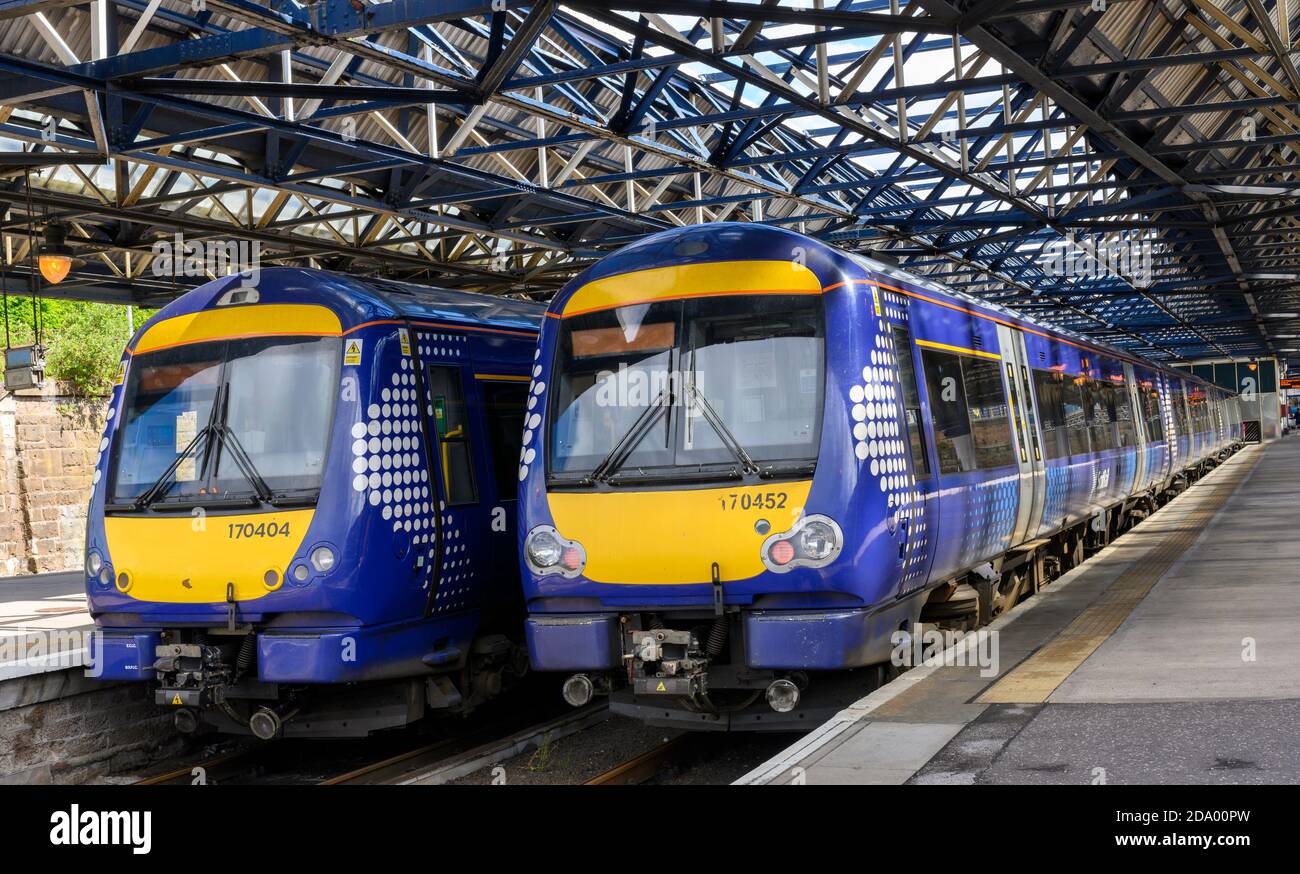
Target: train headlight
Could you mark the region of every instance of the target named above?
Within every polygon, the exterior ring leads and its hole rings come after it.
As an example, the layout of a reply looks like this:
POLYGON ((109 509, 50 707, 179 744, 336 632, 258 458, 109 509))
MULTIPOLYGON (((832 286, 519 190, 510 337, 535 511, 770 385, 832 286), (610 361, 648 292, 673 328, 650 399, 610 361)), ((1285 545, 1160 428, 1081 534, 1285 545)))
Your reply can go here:
POLYGON ((88 577, 94 578, 98 576, 100 570, 103 565, 103 560, 98 552, 94 550, 90 550, 87 556, 85 569, 88 577))
POLYGON ((542 529, 533 531, 529 536, 526 548, 529 560, 537 568, 544 569, 553 567, 559 564, 562 556, 562 548, 557 536, 548 529, 542 529))
POLYGON ((525 557, 530 569, 537 575, 559 574, 569 578, 578 576, 585 567, 586 561, 585 549, 577 541, 568 540, 560 536, 557 530, 550 526, 539 526, 531 530, 525 541, 525 557))
POLYGON ((822 567, 834 561, 843 548, 843 534, 839 525, 832 518, 822 515, 808 515, 800 518, 790 530, 772 535, 765 540, 761 548, 761 557, 766 567, 771 571, 782 573, 798 567, 822 567))
POLYGON ((311 564, 316 571, 320 573, 326 573, 333 569, 336 563, 336 557, 332 549, 327 546, 319 546, 311 552, 309 559, 311 564))
POLYGON ((814 561, 820 561, 830 556, 836 547, 836 533, 827 522, 816 520, 808 523, 800 532, 798 536, 798 551, 800 555, 814 561))

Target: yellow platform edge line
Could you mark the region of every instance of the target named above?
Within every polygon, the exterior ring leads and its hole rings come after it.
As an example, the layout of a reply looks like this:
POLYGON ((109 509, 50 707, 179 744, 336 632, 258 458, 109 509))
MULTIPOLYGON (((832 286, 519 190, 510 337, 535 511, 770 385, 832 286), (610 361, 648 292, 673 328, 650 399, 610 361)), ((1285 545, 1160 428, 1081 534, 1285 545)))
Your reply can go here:
MULTIPOLYGON (((1176 549, 1158 574, 1126 576, 1147 559, 1165 560, 1163 553, 1170 552, 1170 544, 1166 542, 1153 547, 1144 557, 1139 559, 1092 604, 1079 614, 1049 642, 983 692, 975 701, 984 704, 1044 704, 1050 695, 1113 634, 1149 592, 1167 573, 1184 549, 1176 549)), ((1216 515, 1224 503, 1239 487, 1258 459, 1257 452, 1235 478, 1217 485, 1219 493, 1206 496, 1206 503, 1189 510, 1188 517, 1197 517, 1193 530, 1198 531, 1216 515)), ((1195 535, 1188 535, 1184 530, 1173 536, 1195 541, 1195 535)))

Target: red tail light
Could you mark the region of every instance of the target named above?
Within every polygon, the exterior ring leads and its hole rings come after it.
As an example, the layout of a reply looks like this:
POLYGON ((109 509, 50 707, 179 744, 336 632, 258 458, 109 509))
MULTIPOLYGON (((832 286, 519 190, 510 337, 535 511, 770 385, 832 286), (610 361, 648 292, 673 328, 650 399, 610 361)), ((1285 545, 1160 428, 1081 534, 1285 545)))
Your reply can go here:
POLYGON ((794 557, 795 552, 793 546, 789 540, 779 540, 771 546, 769 554, 774 563, 780 565, 784 565, 790 562, 794 557))

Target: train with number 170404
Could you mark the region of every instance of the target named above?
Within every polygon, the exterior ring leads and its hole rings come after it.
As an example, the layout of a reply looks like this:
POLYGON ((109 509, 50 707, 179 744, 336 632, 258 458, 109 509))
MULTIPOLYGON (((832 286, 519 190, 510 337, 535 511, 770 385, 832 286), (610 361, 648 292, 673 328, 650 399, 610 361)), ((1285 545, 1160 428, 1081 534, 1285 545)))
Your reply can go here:
POLYGON ((164 307, 131 338, 110 400, 89 510, 85 574, 90 609, 99 630, 93 674, 101 679, 152 682, 157 703, 174 711, 177 728, 281 736, 356 736, 413 722, 431 711, 465 713, 511 686, 527 669, 514 533, 518 462, 542 304, 296 268, 270 268, 208 282, 164 307))
POLYGON ((1237 445, 1242 423, 1236 396, 1189 374, 1042 324, 882 263, 773 226, 722 223, 669 230, 629 245, 588 268, 552 299, 542 327, 522 443, 519 540, 530 655, 534 669, 569 673, 563 694, 574 705, 608 694, 613 710, 650 721, 714 730, 808 727, 819 714, 811 694, 825 678, 886 663, 922 620, 978 627, 1138 520, 1237 445))

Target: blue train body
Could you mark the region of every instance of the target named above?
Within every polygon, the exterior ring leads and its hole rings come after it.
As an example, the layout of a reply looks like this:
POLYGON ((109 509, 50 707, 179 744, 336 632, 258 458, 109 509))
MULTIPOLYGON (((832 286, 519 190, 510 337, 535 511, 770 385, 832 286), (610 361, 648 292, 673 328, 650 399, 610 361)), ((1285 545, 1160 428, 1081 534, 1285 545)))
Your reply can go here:
POLYGON ((1234 399, 1193 377, 1043 326, 898 270, 787 231, 754 225, 721 224, 670 230, 628 246, 575 277, 552 301, 544 323, 522 464, 520 541, 530 655, 536 669, 574 672, 565 693, 574 702, 608 691, 617 710, 646 717, 738 728, 764 689, 774 709, 790 709, 811 672, 854 668, 888 661, 898 632, 911 632, 925 608, 972 587, 985 600, 1014 599, 1049 549, 1076 555, 1085 535, 1096 539, 1141 515, 1181 473, 1232 447, 1240 427, 1234 399))
POLYGON ((104 647, 94 674, 108 680, 153 680, 159 703, 178 710, 177 725, 189 731, 204 723, 257 734, 356 735, 409 722, 430 708, 463 711, 490 697, 526 667, 519 632, 521 610, 514 548, 516 466, 525 400, 542 309, 538 304, 291 268, 264 269, 251 290, 241 276, 219 279, 188 293, 159 311, 131 340, 112 396, 90 506, 87 545, 87 592, 104 647), (346 683, 347 697, 330 694, 346 683))

